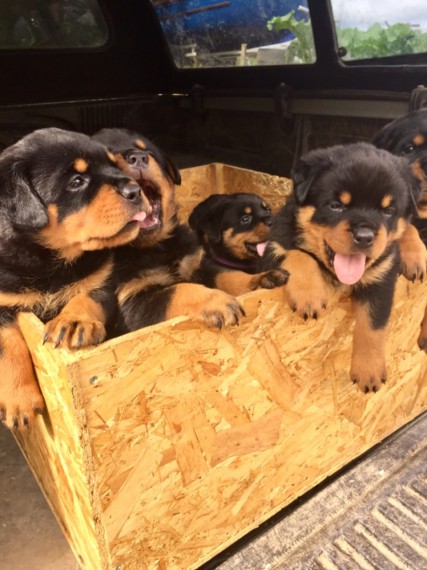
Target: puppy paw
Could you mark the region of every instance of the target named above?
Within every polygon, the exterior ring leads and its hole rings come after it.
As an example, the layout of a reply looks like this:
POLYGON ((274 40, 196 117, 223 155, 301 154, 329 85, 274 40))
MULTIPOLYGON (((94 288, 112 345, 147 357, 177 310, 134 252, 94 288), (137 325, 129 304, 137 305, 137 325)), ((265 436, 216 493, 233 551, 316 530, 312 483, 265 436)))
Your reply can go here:
POLYGON ((311 318, 318 319, 326 309, 328 302, 329 294, 327 287, 320 283, 316 288, 310 288, 306 283, 306 287, 298 287, 296 282, 291 283, 291 279, 286 287, 289 306, 295 312, 305 320, 311 318))
POLYGON ((350 377, 353 383, 358 385, 359 389, 366 394, 370 392, 376 392, 380 389, 382 385, 386 383, 387 377, 385 366, 381 366, 375 369, 372 364, 367 362, 366 365, 358 365, 360 366, 353 365, 350 373, 350 377))
POLYGON ((271 270, 261 273, 255 275, 252 279, 252 290, 263 289, 272 289, 286 284, 288 280, 289 276, 289 272, 280 268, 271 270))
POLYGON ((85 320, 73 319, 67 315, 60 314, 55 318, 48 322, 45 327, 45 333, 43 338, 43 342, 52 342, 56 348, 60 346, 76 349, 84 347, 98 344, 104 340, 106 336, 105 326, 102 322, 93 320, 85 320))
POLYGON ((413 226, 409 225, 399 241, 399 245, 401 261, 401 272, 407 280, 414 282, 418 279, 423 280, 427 272, 427 249, 420 237, 417 229, 413 226))
POLYGON ((209 327, 220 329, 225 326, 230 326, 237 325, 241 317, 246 315, 244 310, 235 297, 228 293, 219 289, 209 288, 200 284, 188 283, 181 283, 173 286, 173 293, 168 306, 166 314, 166 319, 182 316, 186 316, 194 320, 202 322, 209 327))
POLYGON ((287 298, 290 308, 305 320, 309 318, 317 319, 325 311, 332 293, 331 285, 326 281, 319 265, 311 256, 299 250, 291 250, 287 254, 285 259, 281 267, 289 272, 289 278, 285 288, 287 298))
POLYGON ((423 253, 413 251, 413 256, 407 253, 403 258, 402 256, 401 273, 405 278, 414 283, 417 280, 423 281, 425 276, 427 272, 427 258, 424 251, 423 253))
POLYGON ((213 290, 213 293, 208 301, 201 309, 198 319, 203 321, 207 326, 220 329, 226 326, 238 325, 241 317, 246 315, 242 307, 235 298, 221 291, 213 290))
POLYGON ((9 388, 7 385, 2 387, 2 391, 0 395, 0 421, 5 425, 11 429, 20 429, 30 427, 37 415, 44 413, 44 400, 35 381, 21 383, 15 383, 9 388))

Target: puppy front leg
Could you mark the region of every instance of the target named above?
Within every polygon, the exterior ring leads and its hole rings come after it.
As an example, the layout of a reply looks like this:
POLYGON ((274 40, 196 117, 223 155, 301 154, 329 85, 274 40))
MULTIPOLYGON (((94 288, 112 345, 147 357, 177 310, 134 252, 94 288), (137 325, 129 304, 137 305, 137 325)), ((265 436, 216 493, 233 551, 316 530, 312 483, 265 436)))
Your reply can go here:
POLYGON ((253 274, 242 271, 220 267, 218 264, 207 258, 203 258, 197 270, 192 275, 191 280, 207 287, 219 289, 233 296, 237 296, 259 289, 272 289, 284 285, 287 281, 289 276, 287 272, 280 268, 273 268, 253 274))
POLYGON ((416 227, 411 224, 409 224, 399 240, 399 246, 401 261, 401 269, 404 276, 409 280, 413 282, 417 279, 423 280, 427 272, 427 250, 422 240, 416 227))
POLYGON ((228 270, 218 271, 213 280, 215 287, 232 295, 238 296, 248 292, 260 289, 272 289, 286 284, 289 276, 288 272, 280 268, 269 270, 254 274, 250 274, 237 270, 228 270))
POLYGON ((71 298, 56 317, 48 322, 45 327, 44 342, 50 341, 54 343, 56 347, 65 346, 78 349, 86 346, 97 345, 105 339, 106 335, 106 329, 107 313, 104 301, 97 297, 96 292, 94 294, 86 293, 81 293, 71 298))
POLYGON ((387 377, 385 359, 385 350, 388 328, 388 324, 392 308, 394 293, 398 272, 398 258, 395 257, 391 270, 378 281, 366 286, 354 289, 352 293, 353 306, 355 318, 355 325, 353 335, 353 347, 350 376, 353 382, 358 384, 359 388, 365 393, 378 391, 386 381, 387 377))
POLYGON ((64 294, 63 305, 58 306, 59 314, 45 324, 44 342, 53 342, 56 347, 62 346, 75 349, 98 344, 106 338, 106 327, 114 312, 116 304, 114 285, 112 277, 113 263, 110 257, 107 262, 88 278, 74 284, 72 288, 64 294))
POLYGON ((21 332, 16 322, 11 322, 1 327, 0 332, 0 421, 10 428, 16 429, 30 426, 37 414, 42 414, 44 409, 44 401, 38 386, 30 354, 21 332))
POLYGON ((310 255, 300 250, 287 250, 280 267, 289 273, 289 279, 285 289, 290 307, 305 319, 309 318, 313 318, 317 319, 325 310, 332 292, 331 287, 325 279, 317 261, 310 255))
POLYGON ((385 347, 387 335, 387 331, 386 326, 377 329, 373 328, 370 312, 370 306, 368 302, 356 302, 354 305, 356 320, 353 335, 353 345, 350 376, 353 383, 357 383, 361 391, 365 393, 378 391, 387 378, 385 359, 385 347))
POLYGON ((209 288, 199 284, 189 283, 181 283, 174 286, 172 294, 166 310, 166 318, 171 318, 183 315, 202 322, 210 327, 221 328, 224 326, 237 325, 241 317, 245 315, 244 311, 239 302, 231 295, 221 290, 213 288, 209 288))
POLYGON ((234 297, 223 291, 195 283, 179 283, 168 287, 154 286, 128 294, 124 291, 118 294, 119 308, 115 331, 115 335, 119 335, 161 322, 174 317, 183 316, 202 322, 210 327, 219 328, 226 326, 239 324, 239 320, 244 314, 244 310, 234 297))

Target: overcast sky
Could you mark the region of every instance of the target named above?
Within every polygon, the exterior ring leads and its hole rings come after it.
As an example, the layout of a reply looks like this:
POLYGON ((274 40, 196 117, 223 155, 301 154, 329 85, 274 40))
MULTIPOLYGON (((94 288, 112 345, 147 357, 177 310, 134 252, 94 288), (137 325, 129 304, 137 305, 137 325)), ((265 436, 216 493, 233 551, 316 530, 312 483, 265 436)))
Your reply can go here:
POLYGON ((385 24, 386 23, 390 24, 406 22, 412 24, 420 24, 422 31, 427 31, 427 0, 331 0, 335 19, 339 23, 340 27, 358 27, 364 29, 375 23, 385 24))

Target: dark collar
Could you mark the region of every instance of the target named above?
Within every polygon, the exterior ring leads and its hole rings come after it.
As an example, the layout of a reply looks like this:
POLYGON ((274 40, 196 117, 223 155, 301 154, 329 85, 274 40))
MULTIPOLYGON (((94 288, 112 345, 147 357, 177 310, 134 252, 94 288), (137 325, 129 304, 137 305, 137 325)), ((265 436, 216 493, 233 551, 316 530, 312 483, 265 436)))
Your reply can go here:
POLYGON ((245 271, 255 270, 257 266, 256 262, 246 261, 233 261, 225 258, 219 257, 213 257, 213 261, 220 265, 231 268, 240 270, 245 271))

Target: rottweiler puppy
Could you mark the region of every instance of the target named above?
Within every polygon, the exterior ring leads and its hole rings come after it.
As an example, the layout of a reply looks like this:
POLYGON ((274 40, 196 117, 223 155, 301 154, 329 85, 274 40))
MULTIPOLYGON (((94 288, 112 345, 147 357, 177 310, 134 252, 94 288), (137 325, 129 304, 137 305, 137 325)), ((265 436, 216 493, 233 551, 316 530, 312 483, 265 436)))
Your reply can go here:
POLYGON ((198 272, 204 253, 194 233, 187 225, 178 222, 175 186, 181 183, 180 173, 173 162, 162 153, 153 142, 140 134, 126 129, 103 129, 92 137, 102 143, 112 152, 123 171, 134 178, 140 185, 150 202, 153 213, 140 224, 140 232, 133 242, 115 251, 115 266, 116 288, 119 310, 115 331, 118 335, 177 316, 187 316, 214 327, 237 324, 244 311, 234 296, 260 287, 283 283, 286 277, 283 272, 271 271, 251 276, 242 271, 232 271, 229 278, 220 280, 214 276, 211 283, 204 285, 198 272))
POLYGON ((112 248, 131 241, 138 235, 140 220, 151 216, 151 208, 137 183, 118 168, 115 159, 104 146, 85 135, 54 128, 47 128, 32 132, 3 151, 0 157, 0 229, 0 420, 12 429, 30 425, 36 414, 43 412, 44 404, 36 379, 30 355, 16 320, 18 311, 32 311, 46 324, 43 342, 51 342, 56 346, 78 348, 99 343, 105 338, 109 319, 114 312, 115 298, 112 278, 113 262, 112 248))
POLYGON ((287 202, 274 219, 270 241, 261 260, 262 267, 284 267, 290 275, 285 289, 290 307, 305 318, 316 318, 324 311, 333 288, 338 288, 352 297, 355 318, 350 376, 353 382, 358 384, 362 392, 377 391, 386 380, 385 351, 386 333, 400 264, 398 242, 405 230, 414 207, 413 202, 419 190, 406 160, 366 143, 355 143, 311 151, 299 160, 293 174, 293 191, 287 202))
POLYGON ((215 194, 211 195, 196 206, 189 216, 189 225, 196 233, 199 243, 204 247, 206 254, 203 259, 199 272, 205 282, 210 279, 210 275, 218 273, 218 265, 221 270, 238 269, 253 274, 258 270, 258 261, 263 254, 269 238, 272 222, 272 216, 271 207, 259 196, 253 193, 236 193, 231 195, 215 194))
MULTIPOLYGON (((374 138, 373 142, 377 147, 386 149, 394 154, 404 156, 410 161, 413 171, 420 185, 420 193, 417 203, 417 215, 413 221, 413 225, 409 226, 401 240, 401 252, 403 268, 403 274, 413 280, 417 278, 423 279, 426 273, 427 251, 423 245, 427 243, 427 109, 410 112, 386 125, 374 138), (423 243, 419 243, 419 236, 423 243)), ((421 325, 421 331, 418 341, 419 346, 427 352, 427 306, 426 313, 421 325)))
POLYGON ((413 222, 404 233, 400 241, 403 274, 410 280, 423 279, 427 271, 427 250, 425 246, 427 242, 427 109, 410 112, 388 124, 373 138, 373 144, 379 148, 383 148, 396 155, 405 156, 409 161, 420 186, 420 191, 417 203, 417 214, 414 218, 413 222))

